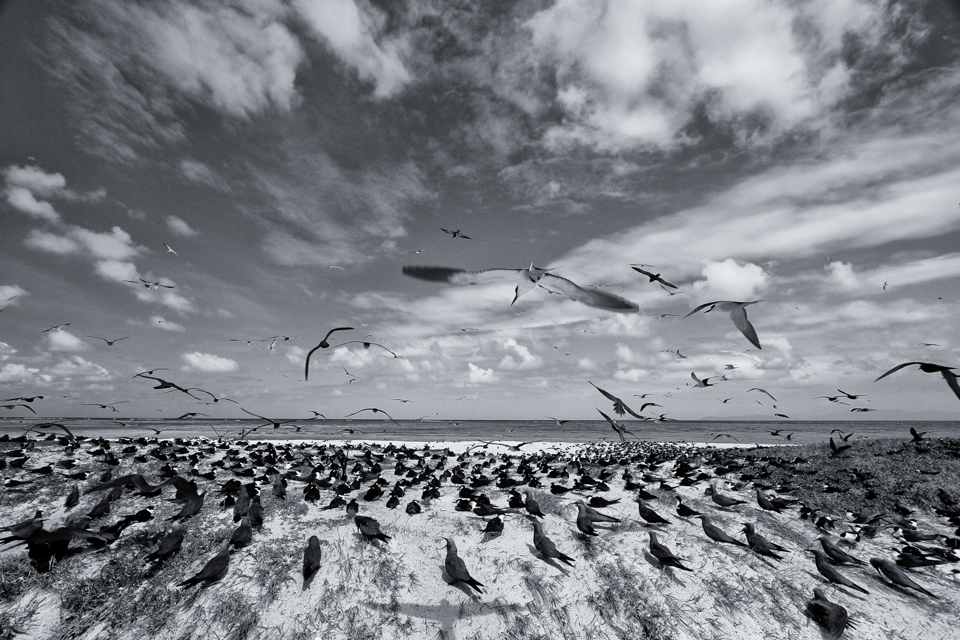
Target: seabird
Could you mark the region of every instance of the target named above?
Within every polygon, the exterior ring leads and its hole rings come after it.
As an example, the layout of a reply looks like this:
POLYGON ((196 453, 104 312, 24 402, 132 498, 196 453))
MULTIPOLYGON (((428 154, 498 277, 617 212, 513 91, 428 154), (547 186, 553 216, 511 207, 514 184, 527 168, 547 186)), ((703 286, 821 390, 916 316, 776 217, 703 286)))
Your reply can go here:
POLYGON ((952 372, 955 367, 949 367, 932 363, 920 362, 907 362, 894 367, 874 380, 875 382, 905 367, 918 364, 920 371, 927 373, 940 373, 956 396, 960 399, 960 385, 957 380, 957 375, 952 372))
POLYGON ((762 300, 756 300, 747 302, 727 301, 716 301, 703 304, 697 307, 684 316, 685 318, 706 308, 705 314, 715 309, 722 311, 728 312, 734 324, 753 345, 758 349, 762 349, 756 332, 752 324, 749 322, 746 311, 746 306, 764 301, 762 300))

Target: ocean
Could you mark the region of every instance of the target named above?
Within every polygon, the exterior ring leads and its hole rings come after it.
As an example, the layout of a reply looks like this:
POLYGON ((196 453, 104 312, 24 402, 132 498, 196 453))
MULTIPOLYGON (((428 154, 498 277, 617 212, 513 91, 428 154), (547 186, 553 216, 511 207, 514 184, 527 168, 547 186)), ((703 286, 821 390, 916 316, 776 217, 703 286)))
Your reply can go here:
MULTIPOLYGON (((605 421, 570 421, 560 425, 550 420, 426 421, 353 420, 332 419, 297 421, 275 429, 269 425, 256 430, 247 437, 254 440, 448 441, 560 442, 573 443, 617 441, 618 437, 605 421)), ((631 420, 622 422, 639 440, 667 442, 793 444, 827 442, 834 428, 853 436, 847 442, 862 438, 881 438, 910 439, 910 426, 932 438, 960 438, 960 421, 688 421, 644 422, 631 420), (771 435, 778 429, 781 436, 771 435)), ((188 437, 231 438, 263 422, 255 419, 229 419, 165 420, 126 418, 115 420, 84 418, 2 418, 0 422, 0 434, 19 435, 34 425, 49 422, 61 423, 76 435, 108 438, 156 436, 163 438, 188 437)), ((61 429, 51 428, 37 432, 62 434, 61 429)))

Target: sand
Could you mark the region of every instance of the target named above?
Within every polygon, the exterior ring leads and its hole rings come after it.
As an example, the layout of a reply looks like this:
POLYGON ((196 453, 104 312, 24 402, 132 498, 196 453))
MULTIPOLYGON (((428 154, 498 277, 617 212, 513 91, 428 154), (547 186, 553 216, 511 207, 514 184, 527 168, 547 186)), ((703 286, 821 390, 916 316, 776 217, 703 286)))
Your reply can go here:
MULTIPOLYGON (((554 470, 579 457, 593 478, 609 472, 609 490, 552 495, 551 482, 573 485, 572 479, 539 477, 543 487, 529 489, 545 513, 542 528, 560 550, 575 559, 574 567, 544 561, 533 545, 533 531, 526 515, 508 512, 502 536, 480 534, 487 518, 456 510, 460 486, 443 480, 439 499, 421 500, 424 484, 409 487, 396 510, 384 506, 395 477, 392 455, 382 462, 385 495, 372 503, 361 499, 371 482, 345 497, 358 499, 360 514, 375 518, 391 539, 385 543, 364 541, 343 508, 322 510, 335 493, 325 489, 315 504, 303 501, 304 483, 289 480, 285 501, 272 496, 270 483, 257 480, 267 519, 250 546, 233 551, 227 577, 207 588, 184 590, 175 585, 198 571, 235 527, 231 508, 221 507, 217 486, 235 475, 218 467, 216 481, 196 480, 210 490, 201 513, 186 521, 187 535, 181 552, 151 573, 143 560, 180 506, 166 501, 175 490, 166 487, 162 498, 140 498, 127 491, 93 529, 152 504, 155 520, 129 526, 107 550, 83 551, 62 560, 47 574, 33 572, 23 547, 0 550, 0 639, 4 624, 15 626, 17 638, 45 640, 52 638, 446 638, 822 638, 821 630, 802 613, 815 586, 846 608, 857 626, 843 635, 852 638, 956 639, 960 596, 954 563, 911 571, 911 576, 940 600, 889 587, 870 566, 840 570, 870 595, 826 585, 805 549, 818 547, 819 530, 794 507, 778 515, 757 507, 753 487, 733 472, 713 479, 721 491, 748 503, 728 510, 718 508, 704 492, 710 480, 668 490, 645 484, 659 498, 649 504, 672 523, 650 528, 639 519, 633 491, 624 491, 624 469, 641 481, 637 462, 618 463, 663 450, 673 455, 646 472, 671 478, 676 453, 712 455, 713 448, 650 443, 598 446, 545 443, 523 446, 524 454, 499 446, 465 442, 395 443, 417 451, 431 467, 442 461, 451 469, 462 454, 486 473, 511 458, 514 471, 522 456, 559 456, 549 464, 554 470), (780 563, 732 545, 715 545, 704 536, 700 523, 676 516, 674 493, 741 541, 741 523, 754 522, 759 533, 790 550, 780 563), (600 535, 588 540, 577 531, 575 501, 592 495, 620 502, 600 510, 623 520, 618 524, 597 524, 600 535), (444 570, 444 536, 454 539, 468 570, 485 588, 481 595, 461 584, 449 585, 444 570), (324 561, 308 590, 302 589, 301 558, 310 534, 319 536, 324 561), (688 564, 692 573, 660 568, 648 551, 649 530, 688 564), (410 516, 404 508, 413 499, 422 504, 422 513, 410 516), (600 453, 611 458, 609 467, 585 462, 600 453)), ((48 531, 67 519, 63 499, 74 482, 53 474, 18 489, 3 488, 0 527, 20 521, 43 509, 48 531)), ((87 452, 98 447, 88 440, 72 456, 91 478, 79 483, 84 494, 70 513, 86 513, 103 495, 85 492, 107 466, 87 452)), ((898 545, 891 529, 844 547, 859 558, 895 558, 898 545)), ((140 471, 155 484, 162 461, 135 462, 124 441, 110 448, 122 462, 113 468, 114 476, 140 471)), ((345 447, 355 459, 367 445, 376 454, 391 444, 353 442, 292 443, 290 451, 345 447)), ((63 446, 45 441, 30 450, 26 470, 62 459, 63 446)), ((914 513, 919 529, 953 535, 953 528, 928 509, 914 513)), ((477 490, 498 506, 507 506, 507 492, 492 484, 477 490)), ((202 456, 197 468, 205 473, 224 451, 202 456)), ((281 472, 306 470, 282 458, 275 467, 281 472)), ((845 530, 846 514, 836 513, 833 534, 845 530)), ((7 467, 4 478, 32 476, 7 467)), ((714 476, 715 466, 706 462, 700 470, 714 476)), ((171 463, 187 476, 188 463, 171 463)), ((724 455, 741 455, 741 450, 726 448, 724 455)), ((0 453, 20 446, 5 442, 0 453)), ((171 451, 181 445, 160 444, 171 451)))

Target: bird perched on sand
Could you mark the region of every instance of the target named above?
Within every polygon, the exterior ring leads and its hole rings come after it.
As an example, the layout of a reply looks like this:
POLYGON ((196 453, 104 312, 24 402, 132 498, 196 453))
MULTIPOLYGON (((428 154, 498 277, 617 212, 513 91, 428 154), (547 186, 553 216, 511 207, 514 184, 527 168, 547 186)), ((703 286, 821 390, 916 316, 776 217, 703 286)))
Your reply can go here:
POLYGON ((704 312, 707 313, 716 309, 723 311, 728 312, 733 323, 750 342, 758 349, 762 349, 756 332, 753 326, 748 319, 746 311, 746 306, 764 301, 762 300, 756 300, 747 302, 727 301, 717 301, 706 303, 697 307, 684 316, 685 318, 703 309, 708 309, 704 312))
POLYGON ((372 517, 358 515, 354 517, 354 521, 361 535, 368 541, 375 539, 387 542, 391 537, 383 533, 380 528, 379 522, 372 517))
POLYGON ((840 637, 846 628, 853 628, 854 624, 849 619, 845 608, 828 600, 821 589, 814 588, 814 598, 807 603, 806 610, 807 615, 821 627, 828 638, 832 640, 840 637))
POLYGON ((826 535, 821 535, 818 538, 825 553, 833 562, 841 564, 866 565, 866 562, 852 556, 847 553, 842 549, 826 535))
POLYGON ((905 367, 918 364, 920 371, 927 373, 940 373, 959 400, 960 398, 960 384, 957 380, 958 376, 952 372, 955 367, 949 367, 932 363, 920 362, 907 362, 896 366, 878 377, 873 381, 875 382, 905 367))
POLYGON ((772 542, 756 532, 755 527, 752 523, 743 523, 743 530, 747 539, 749 548, 758 554, 773 558, 777 560, 783 560, 776 552, 788 552, 789 550, 772 542))
POLYGON ((573 566, 575 560, 558 550, 553 542, 545 535, 539 522, 535 520, 530 520, 534 530, 533 540, 535 548, 541 553, 545 560, 554 558, 563 562, 569 566, 573 566))
POLYGON ((636 500, 640 517, 648 523, 652 525, 663 524, 671 524, 671 522, 661 516, 648 506, 642 498, 637 498, 636 500))
POLYGON ((701 512, 697 511, 686 505, 682 502, 682 498, 678 495, 676 497, 678 504, 676 510, 677 515, 681 517, 686 518, 695 516, 702 515, 701 512))
POLYGON ((727 508, 741 504, 746 504, 746 501, 739 500, 729 496, 720 493, 713 481, 710 485, 711 489, 711 500, 722 508, 727 508))
POLYGON ((318 537, 314 535, 309 538, 307 547, 305 548, 302 569, 302 574, 304 579, 303 588, 307 589, 313 577, 320 567, 322 554, 318 537))
POLYGON ((650 552, 659 562, 662 567, 671 566, 683 570, 692 572, 692 570, 681 563, 683 559, 678 557, 664 545, 658 541, 656 533, 649 531, 650 540, 649 542, 650 552))
MULTIPOLYGON (((602 522, 619 523, 621 520, 612 516, 604 514, 589 506, 584 504, 582 500, 577 500, 575 504, 579 505, 583 505, 585 515, 593 522, 602 522)), ((612 501, 613 502, 617 502, 620 500, 612 501)), ((609 504, 603 506, 609 506, 609 504)))
POLYGON ((589 306, 620 312, 634 312, 638 310, 637 305, 618 296, 597 290, 584 289, 568 279, 548 273, 549 269, 536 268, 532 263, 528 269, 508 269, 498 268, 472 272, 455 268, 427 266, 404 266, 401 271, 408 276, 429 281, 444 282, 459 286, 482 284, 504 280, 519 281, 515 288, 515 295, 511 305, 522 295, 538 286, 550 292, 559 293, 589 306))
POLYGON ((599 535, 594 527, 592 521, 585 512, 586 506, 582 501, 577 501, 576 505, 578 510, 578 514, 576 520, 576 526, 581 533, 588 536, 595 536, 599 535))
POLYGON ((647 271, 636 266, 631 266, 631 268, 641 274, 648 277, 650 283, 658 282, 665 286, 673 289, 677 289, 677 286, 671 283, 666 281, 661 278, 659 273, 655 274, 651 272, 647 271))
POLYGON ((184 526, 177 524, 172 527, 170 532, 161 540, 157 548, 147 556, 147 560, 163 560, 171 556, 179 550, 182 544, 184 537, 184 526))
POLYGON ((445 571, 451 579, 451 584, 463 583, 480 593, 484 593, 479 587, 485 586, 470 575, 462 559, 458 556, 456 544, 452 538, 443 538, 446 542, 446 556, 444 566, 445 571))
POLYGON ((851 581, 840 573, 840 571, 830 564, 822 551, 808 549, 807 551, 814 554, 816 566, 820 573, 827 581, 854 589, 863 593, 870 594, 867 590, 851 581))
POLYGON ((702 519, 702 527, 705 534, 713 541, 719 543, 725 543, 743 547, 748 547, 748 545, 730 536, 711 522, 709 516, 705 515, 693 516, 702 519))
POLYGON ((901 587, 913 589, 933 598, 938 599, 938 597, 921 586, 908 577, 906 573, 892 561, 878 558, 870 558, 870 564, 894 584, 901 587))
POLYGON ((235 547, 240 548, 249 545, 252 539, 252 528, 250 524, 249 517, 246 516, 242 518, 239 526, 233 533, 230 540, 230 544, 235 547))
POLYGON ((499 515, 486 523, 486 527, 482 531, 482 533, 487 534, 496 535, 502 533, 504 528, 504 524, 502 520, 499 515))
POLYGON ((202 582, 204 587, 208 586, 214 582, 220 580, 227 574, 229 563, 229 552, 230 540, 224 540, 221 544, 218 554, 208 561, 201 571, 194 576, 178 584, 178 586, 184 587, 188 587, 202 582))
POLYGON ((545 515, 540 508, 539 504, 532 496, 529 491, 524 491, 525 500, 524 503, 524 507, 529 514, 541 518, 545 517, 545 515))

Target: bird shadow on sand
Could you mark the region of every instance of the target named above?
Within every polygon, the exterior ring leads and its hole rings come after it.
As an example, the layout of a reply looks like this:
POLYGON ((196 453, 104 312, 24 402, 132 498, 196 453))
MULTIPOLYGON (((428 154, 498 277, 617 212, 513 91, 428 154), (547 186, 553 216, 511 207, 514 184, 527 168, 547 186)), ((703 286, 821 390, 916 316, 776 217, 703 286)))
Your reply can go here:
POLYGON ((441 566, 441 579, 450 586, 459 590, 469 597, 475 602, 480 602, 481 600, 477 592, 471 587, 465 583, 461 582, 454 582, 447 572, 445 568, 441 566))
POLYGON ((664 576, 672 582, 683 587, 687 584, 680 580, 676 572, 672 567, 661 565, 658 559, 647 551, 644 551, 643 558, 646 562, 659 571, 660 576, 664 576))
POLYGON ((413 619, 419 619, 425 622, 434 621, 438 627, 438 637, 444 638, 448 640, 456 640, 455 625, 459 621, 474 617, 490 615, 504 609, 516 612, 520 612, 520 605, 503 605, 497 606, 477 599, 472 602, 452 603, 445 598, 439 604, 397 603, 374 603, 368 602, 362 603, 367 607, 394 615, 398 613, 413 619))
POLYGON ((481 540, 481 544, 485 544, 502 536, 502 532, 498 532, 496 533, 484 533, 481 540))
POLYGON ((547 564, 555 568, 565 575, 569 575, 569 568, 563 566, 554 560, 554 559, 543 556, 533 545, 527 543, 527 547, 530 553, 547 564))

